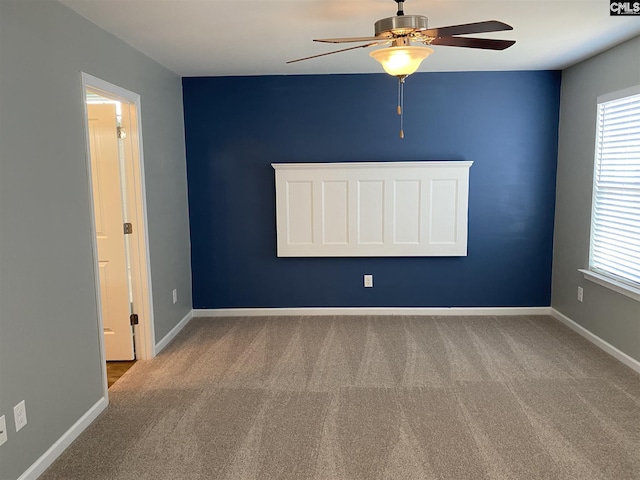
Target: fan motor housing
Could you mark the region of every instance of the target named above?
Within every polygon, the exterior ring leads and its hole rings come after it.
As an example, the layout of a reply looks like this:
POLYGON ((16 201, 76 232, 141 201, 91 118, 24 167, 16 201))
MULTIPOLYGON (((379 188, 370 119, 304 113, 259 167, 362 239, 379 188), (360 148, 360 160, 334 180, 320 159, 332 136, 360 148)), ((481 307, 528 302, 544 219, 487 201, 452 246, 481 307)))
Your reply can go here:
POLYGON ((394 36, 398 36, 407 35, 414 32, 428 29, 428 21, 427 17, 418 15, 402 15, 380 19, 374 23, 375 36, 379 36, 390 33, 394 36))

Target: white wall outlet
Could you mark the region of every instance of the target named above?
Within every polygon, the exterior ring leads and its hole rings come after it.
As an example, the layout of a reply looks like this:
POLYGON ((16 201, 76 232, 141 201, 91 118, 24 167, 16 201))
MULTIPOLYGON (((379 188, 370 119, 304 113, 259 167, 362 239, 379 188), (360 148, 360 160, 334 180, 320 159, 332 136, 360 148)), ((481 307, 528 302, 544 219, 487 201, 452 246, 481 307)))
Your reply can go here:
POLYGON ((583 288, 583 287, 578 286, 577 289, 577 299, 579 302, 583 302, 584 295, 583 288))
POLYGON ((373 275, 371 274, 365 274, 364 277, 364 287, 369 288, 373 287, 373 275))
POLYGON ((7 430, 6 425, 6 420, 4 415, 0 416, 0 446, 6 442, 7 442, 8 438, 7 430))
POLYGON ((14 408, 14 416, 16 432, 23 428, 27 424, 26 407, 24 400, 17 404, 14 408))
POLYGON ((173 303, 173 304, 177 303, 177 298, 178 300, 177 293, 177 289, 173 289, 172 295, 173 303))

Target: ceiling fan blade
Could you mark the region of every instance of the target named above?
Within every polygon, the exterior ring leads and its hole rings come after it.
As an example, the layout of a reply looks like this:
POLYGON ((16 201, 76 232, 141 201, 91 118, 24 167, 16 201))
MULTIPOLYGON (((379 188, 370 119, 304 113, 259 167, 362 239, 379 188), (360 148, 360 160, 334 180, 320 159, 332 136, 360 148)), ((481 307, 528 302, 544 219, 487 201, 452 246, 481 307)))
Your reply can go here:
POLYGON ((338 38, 316 39, 312 40, 316 42, 331 43, 339 43, 362 42, 366 42, 386 40, 390 38, 386 36, 377 36, 379 37, 373 36, 375 37, 352 37, 338 38))
POLYGON ((387 42, 385 41, 383 42, 373 42, 368 44, 351 47, 333 51, 320 54, 288 61, 286 63, 288 64, 302 61, 329 55, 333 54, 347 51, 361 48, 365 48, 382 44, 387 42))
POLYGON ((419 32, 422 36, 439 38, 440 37, 448 37, 458 35, 481 33, 513 30, 513 27, 500 21, 491 20, 489 21, 477 22, 473 23, 442 27, 424 30, 419 32))
POLYGON ((458 37, 442 37, 435 39, 428 44, 432 45, 451 46, 473 48, 493 50, 503 50, 511 46, 517 42, 510 40, 486 39, 480 38, 458 37))

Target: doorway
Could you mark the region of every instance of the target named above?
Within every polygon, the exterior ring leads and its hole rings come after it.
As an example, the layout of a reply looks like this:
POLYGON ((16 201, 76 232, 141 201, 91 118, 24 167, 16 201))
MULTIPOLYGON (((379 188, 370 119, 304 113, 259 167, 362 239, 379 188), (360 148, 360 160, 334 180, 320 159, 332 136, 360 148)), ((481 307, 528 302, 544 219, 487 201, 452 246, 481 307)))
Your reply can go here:
POLYGON ((103 366, 103 383, 106 398, 108 389, 107 361, 130 361, 134 359, 148 359, 154 357, 153 311, 152 307, 145 197, 139 95, 84 73, 82 78, 88 165, 90 197, 92 201, 93 246, 100 338, 100 359, 103 366))

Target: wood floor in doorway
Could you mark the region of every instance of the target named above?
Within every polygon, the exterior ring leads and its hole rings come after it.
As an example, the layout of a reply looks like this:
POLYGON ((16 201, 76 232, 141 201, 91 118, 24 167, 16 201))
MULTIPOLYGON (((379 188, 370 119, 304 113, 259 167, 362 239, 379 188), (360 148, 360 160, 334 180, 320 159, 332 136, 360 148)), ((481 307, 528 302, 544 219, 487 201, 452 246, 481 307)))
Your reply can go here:
POLYGON ((108 386, 109 388, 121 377, 135 364, 135 360, 131 361, 110 361, 106 362, 107 366, 107 370, 108 386))

